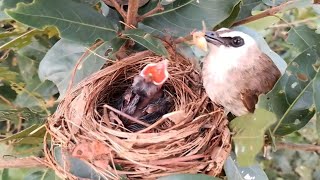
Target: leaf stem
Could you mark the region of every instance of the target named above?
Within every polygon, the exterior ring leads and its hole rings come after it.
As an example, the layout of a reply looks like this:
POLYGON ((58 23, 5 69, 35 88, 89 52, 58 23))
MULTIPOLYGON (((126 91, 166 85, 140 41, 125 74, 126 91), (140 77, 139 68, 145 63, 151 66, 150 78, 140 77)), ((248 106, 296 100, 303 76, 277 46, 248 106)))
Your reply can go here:
POLYGON ((237 26, 251 22, 268 16, 272 16, 286 8, 289 4, 290 5, 295 2, 293 1, 288 1, 288 2, 281 4, 278 6, 273 7, 262 12, 258 14, 251 16, 248 17, 244 19, 237 21, 232 24, 233 28, 235 26, 237 26))

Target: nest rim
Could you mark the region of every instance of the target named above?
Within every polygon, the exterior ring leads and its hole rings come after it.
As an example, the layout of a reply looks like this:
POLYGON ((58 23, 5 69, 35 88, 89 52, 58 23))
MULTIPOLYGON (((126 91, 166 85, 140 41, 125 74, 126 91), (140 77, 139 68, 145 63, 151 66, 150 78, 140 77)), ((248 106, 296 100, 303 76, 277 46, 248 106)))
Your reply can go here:
POLYGON ((45 148, 45 153, 48 164, 59 174, 64 177, 75 178, 75 176, 69 172, 55 160, 53 150, 54 146, 61 146, 70 153, 80 144, 89 139, 101 141, 110 149, 109 160, 112 165, 108 170, 104 170, 99 167, 95 166, 92 160, 85 159, 96 171, 103 175, 112 179, 118 179, 122 173, 131 179, 142 178, 154 178, 177 173, 204 173, 216 176, 221 172, 224 162, 231 150, 230 136, 230 132, 227 125, 229 121, 223 117, 223 112, 219 107, 215 107, 211 111, 207 109, 210 103, 203 88, 199 90, 191 89, 185 82, 192 83, 194 76, 200 77, 201 83, 201 75, 190 61, 174 51, 170 50, 170 59, 169 70, 170 76, 166 85, 168 89, 173 88, 177 91, 171 94, 176 95, 174 102, 174 111, 168 113, 155 123, 143 130, 136 132, 127 132, 116 130, 106 125, 102 129, 101 122, 102 117, 100 113, 95 114, 96 107, 100 104, 97 94, 101 93, 101 87, 105 84, 111 87, 118 77, 115 75, 119 71, 124 74, 125 78, 120 80, 127 80, 133 78, 133 74, 142 69, 141 67, 151 62, 157 62, 163 58, 148 51, 144 53, 138 53, 115 63, 93 74, 81 82, 67 93, 66 97, 61 101, 56 112, 49 118, 46 126, 52 141, 51 147, 45 148), (174 121, 171 119, 176 119, 174 125, 160 132, 150 131, 165 121, 174 121), (123 171, 115 170, 115 164, 126 165, 130 166, 123 171), (74 120, 79 118, 88 120, 88 122, 75 123, 74 120), (168 155, 162 155, 154 151, 166 152, 166 148, 170 149, 168 155), (186 115, 182 120, 174 116, 180 113, 186 115), (90 96, 90 102, 83 103, 82 101, 90 96), (183 148, 175 146, 178 143, 184 143, 183 148), (205 129, 206 133, 201 132, 202 125, 205 129), (147 54, 147 57, 141 58, 141 54, 147 54), (74 104, 82 105, 80 108, 73 106, 74 104), (183 92, 179 92, 178 87, 183 89, 183 92), (98 91, 95 95, 91 94, 94 91, 98 91), (126 74, 129 68, 132 72, 126 74), (180 67, 175 63, 180 62, 180 67), (187 74, 186 72, 193 73, 193 75, 187 74), (196 138, 191 141, 191 136, 196 138), (215 133, 221 133, 218 135, 212 135, 215 133), (142 151, 147 148, 150 151, 142 151), (79 111, 83 113, 73 113, 79 111), (96 120, 100 117, 100 121, 96 120), (218 153, 222 153, 221 157, 218 153))

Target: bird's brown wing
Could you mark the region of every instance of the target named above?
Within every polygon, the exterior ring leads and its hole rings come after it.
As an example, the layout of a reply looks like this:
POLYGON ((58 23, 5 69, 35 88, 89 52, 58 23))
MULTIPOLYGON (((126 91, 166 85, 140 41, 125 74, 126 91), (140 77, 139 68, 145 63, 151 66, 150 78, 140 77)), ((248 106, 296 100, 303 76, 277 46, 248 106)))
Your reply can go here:
POLYGON ((255 105, 258 101, 258 96, 261 94, 265 94, 271 90, 281 75, 280 71, 270 58, 265 54, 261 53, 258 59, 254 60, 258 63, 257 64, 254 68, 255 73, 248 73, 248 76, 252 76, 250 77, 244 77, 251 80, 247 82, 246 86, 247 88, 242 90, 240 94, 242 102, 249 112, 254 112, 255 108, 255 105))
POLYGON ((255 105, 258 101, 258 96, 253 91, 247 90, 245 90, 240 93, 240 97, 244 105, 249 112, 253 113, 255 109, 255 105))

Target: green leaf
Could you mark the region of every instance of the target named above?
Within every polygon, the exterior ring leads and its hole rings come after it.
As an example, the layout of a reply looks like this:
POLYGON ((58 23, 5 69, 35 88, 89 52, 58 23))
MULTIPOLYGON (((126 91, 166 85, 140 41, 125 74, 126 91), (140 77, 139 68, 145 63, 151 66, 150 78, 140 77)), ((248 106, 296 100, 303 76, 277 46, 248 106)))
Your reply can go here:
POLYGON ((241 5, 241 2, 240 2, 235 6, 234 7, 230 16, 222 22, 217 26, 216 25, 215 29, 219 29, 225 27, 230 27, 234 22, 236 18, 237 18, 241 8, 240 9, 241 5))
MULTIPOLYGON (((287 41, 292 44, 302 52, 303 51, 311 47, 315 47, 319 47, 320 45, 320 35, 318 34, 313 30, 304 25, 304 26, 295 27, 291 28, 288 34, 288 38, 287 41)), ((318 54, 320 51, 320 49, 318 48, 318 54)))
POLYGON ((23 179, 25 180, 55 180, 56 178, 55 172, 53 170, 49 169, 44 169, 46 170, 38 171, 34 172, 28 175, 23 179))
POLYGON ((313 85, 313 90, 314 94, 313 95, 316 111, 316 124, 318 136, 320 136, 320 71, 318 67, 318 71, 316 76, 315 77, 313 85))
POLYGON ((260 96, 258 105, 260 108, 264 108, 275 113, 279 120, 273 127, 273 133, 277 135, 284 135, 289 134, 304 127, 308 123, 315 113, 315 109, 313 97, 313 82, 317 72, 320 62, 320 35, 311 30, 305 26, 301 26, 290 29, 289 33, 288 42, 293 43, 302 53, 289 63, 285 73, 278 81, 272 91, 271 91, 266 95, 260 96))
MULTIPOLYGON (((155 29, 158 29, 163 31, 169 33, 174 36, 184 36, 189 33, 196 28, 197 29, 202 29, 202 21, 204 21, 208 29, 211 29, 219 24, 229 17, 233 11, 234 7, 241 1, 239 0, 203 0, 199 1, 195 0, 177 0, 172 3, 164 6, 164 11, 156 13, 145 19, 142 23, 155 29)), ((140 10, 139 14, 143 14, 147 12, 155 7, 159 1, 151 1, 143 7, 140 10)))
POLYGON ((11 109, 7 107, 5 108, 0 108, 0 119, 3 121, 9 121, 12 123, 18 124, 20 119, 24 119, 26 125, 41 124, 46 120, 47 116, 46 112, 41 111, 39 112, 26 108, 11 109))
POLYGON ((16 79, 16 75, 17 77, 18 73, 8 70, 10 69, 6 67, 0 67, 0 81, 15 81, 16 79))
MULTIPOLYGON (((20 73, 26 83, 26 86, 21 86, 19 88, 15 88, 16 91, 18 95, 15 101, 14 101, 17 106, 22 107, 35 107, 37 106, 46 111, 46 105, 45 100, 49 99, 50 98, 54 95, 58 93, 58 91, 55 85, 50 81, 45 81, 41 82, 38 76, 37 72, 39 64, 38 61, 29 58, 21 55, 16 56, 18 60, 18 64, 20 71, 20 73)), ((19 86, 17 83, 16 86, 19 86)))
POLYGON ((260 152, 263 146, 264 142, 264 136, 265 132, 269 127, 271 125, 276 121, 276 116, 272 113, 263 109, 256 109, 254 114, 249 114, 238 117, 231 121, 230 126, 235 135, 231 136, 235 145, 235 154, 236 152, 238 162, 240 166, 249 166, 255 163, 255 159, 256 155, 260 152))
POLYGON ((43 132, 44 129, 45 131, 45 127, 43 126, 37 125, 33 125, 15 134, 4 139, 1 139, 0 142, 5 142, 10 140, 21 139, 28 137, 42 137, 38 135, 40 134, 35 134, 35 132, 39 132, 37 131, 43 132))
POLYGON ((216 177, 210 176, 203 174, 174 174, 176 175, 171 175, 158 178, 158 180, 221 180, 221 179, 216 177))
POLYGON ((168 56, 168 53, 161 41, 159 39, 152 37, 152 35, 143 31, 144 30, 136 29, 131 29, 133 30, 128 30, 123 32, 122 34, 130 38, 141 45, 159 55, 166 56, 168 56))
POLYGON ((252 15, 252 9, 253 9, 260 4, 261 4, 261 0, 242 0, 240 11, 239 16, 238 14, 237 20, 239 20, 243 19, 252 15))
MULTIPOLYGON (((60 99, 63 98, 66 91, 69 85, 73 71, 80 57, 86 52, 88 47, 85 46, 76 42, 64 39, 61 39, 51 48, 41 62, 39 68, 39 76, 42 81, 46 80, 50 80, 57 86, 60 94, 60 99)), ((109 42, 104 43, 94 50, 94 53, 90 52, 88 56, 83 59, 81 64, 77 68, 73 81, 73 85, 79 83, 83 79, 95 72, 99 70, 105 64, 106 60, 99 57, 109 58, 105 56, 105 52, 109 49, 112 49, 114 53, 118 50, 125 41, 123 40, 117 40, 117 38, 109 42), (98 56, 94 54, 100 55, 98 56)))
POLYGON ((15 8, 18 3, 22 2, 27 4, 28 3, 32 3, 33 0, 2 0, 2 4, 0 8, 2 10, 6 9, 15 8))
POLYGON ((72 1, 84 3, 88 4, 92 6, 98 3, 100 1, 98 0, 74 0, 72 1))
POLYGON ((269 6, 276 6, 281 4, 287 1, 285 0, 262 0, 263 3, 269 6))
POLYGON ((58 93, 58 91, 55 85, 50 81, 45 81, 41 82, 37 77, 35 80, 30 83, 29 83, 24 88, 20 87, 19 90, 17 97, 14 102, 17 106, 22 107, 26 107, 30 108, 34 107, 38 107, 46 111, 47 111, 45 100, 49 99, 49 98, 58 93))
POLYGON ((1 170, 1 179, 4 180, 9 179, 9 171, 6 167, 5 169, 1 170))
POLYGON ((53 1, 41 0, 36 0, 30 4, 25 4, 19 3, 15 9, 6 10, 6 13, 14 19, 29 26, 40 29, 43 29, 49 26, 55 26, 58 30, 61 37, 75 41, 85 43, 93 43, 98 39, 109 40, 116 36, 116 32, 118 27, 118 23, 115 23, 114 20, 109 20, 89 6, 88 5, 68 0, 57 0, 53 1))
POLYGON ((50 40, 46 40, 34 38, 36 39, 30 44, 17 51, 17 54, 21 56, 27 57, 33 60, 39 64, 39 63, 43 58, 46 54, 49 49, 55 44, 48 41, 50 40))
POLYGON ((259 165, 255 165, 247 167, 240 167, 237 165, 236 160, 229 156, 226 161, 224 165, 224 170, 226 174, 227 179, 232 180, 247 180, 249 179, 254 180, 252 179, 261 180, 268 180, 268 178, 266 174, 263 170, 259 165))
POLYGON ((12 48, 13 49, 19 49, 31 43, 34 36, 39 34, 43 34, 43 31, 37 30, 38 29, 33 29, 15 38, 4 44, 0 46, 0 50, 4 50, 12 48))

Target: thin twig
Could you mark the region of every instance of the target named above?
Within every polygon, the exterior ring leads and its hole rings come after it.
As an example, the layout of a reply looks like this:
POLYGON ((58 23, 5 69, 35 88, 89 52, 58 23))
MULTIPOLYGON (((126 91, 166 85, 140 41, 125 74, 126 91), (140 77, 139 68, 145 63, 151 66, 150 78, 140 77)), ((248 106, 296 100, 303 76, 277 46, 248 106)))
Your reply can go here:
POLYGON ((235 22, 232 26, 236 26, 244 24, 260 19, 268 16, 272 16, 281 11, 289 5, 290 5, 295 1, 288 1, 288 2, 278 5, 280 6, 273 7, 264 11, 260 13, 246 18, 235 22))
POLYGON ((116 109, 106 104, 103 106, 107 108, 110 110, 111 110, 116 113, 134 122, 145 126, 148 127, 151 125, 147 123, 146 123, 131 116, 116 109))
POLYGON ((4 160, 6 159, 0 159, 0 169, 5 168, 25 168, 42 167, 46 167, 45 163, 41 161, 44 161, 40 159, 35 157, 28 157, 26 158, 11 159, 4 160))
MULTIPOLYGON (((133 0, 129 1, 128 5, 127 18, 125 22, 130 26, 132 25, 135 26, 137 25, 137 20, 139 4, 139 0, 133 0)), ((129 29, 131 28, 128 28, 126 25, 126 29, 129 29)))
POLYGON ((314 17, 309 18, 296 21, 288 23, 282 24, 278 24, 268 27, 269 28, 281 28, 294 26, 298 25, 302 23, 305 23, 319 19, 320 19, 320 17, 318 16, 314 17))
MULTIPOLYGON (((126 21, 126 13, 116 0, 110 0, 110 1, 118 12, 119 12, 122 17, 123 17, 124 21, 126 21)), ((107 5, 106 1, 109 1, 107 0, 103 0, 107 5)))
MULTIPOLYGON (((86 50, 78 60, 72 72, 71 77, 71 78, 68 85, 67 90, 66 92, 70 92, 70 91, 72 87, 75 76, 78 69, 78 66, 81 64, 85 57, 88 57, 86 56, 90 55, 90 51, 88 50, 86 50)), ((99 46, 104 42, 102 41, 97 41, 96 43, 92 45, 89 49, 92 50, 96 49, 99 46)))
POLYGON ((160 11, 163 11, 164 9, 164 8, 159 2, 156 7, 148 12, 138 17, 137 20, 139 22, 143 21, 144 19, 151 16, 160 11))
POLYGON ((305 144, 297 144, 289 143, 280 142, 276 143, 276 148, 279 149, 287 149, 296 150, 309 151, 313 152, 315 151, 319 151, 320 153, 320 147, 319 145, 305 144))

